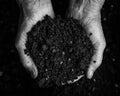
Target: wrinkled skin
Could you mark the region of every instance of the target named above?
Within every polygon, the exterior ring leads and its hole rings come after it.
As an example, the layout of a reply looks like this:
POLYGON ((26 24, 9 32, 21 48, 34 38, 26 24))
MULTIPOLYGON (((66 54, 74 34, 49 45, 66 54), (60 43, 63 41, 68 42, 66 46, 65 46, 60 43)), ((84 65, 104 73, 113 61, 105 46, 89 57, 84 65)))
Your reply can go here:
MULTIPOLYGON (((94 54, 93 59, 91 62, 88 72, 88 78, 90 78, 94 75, 93 74, 97 68, 101 65, 103 56, 103 52, 105 48, 106 44, 102 28, 101 23, 101 16, 100 11, 105 1, 106 0, 82 0, 83 1, 79 3, 75 3, 74 4, 75 0, 73 0, 71 4, 70 10, 71 12, 70 11, 70 16, 72 16, 77 19, 82 21, 81 23, 84 25, 87 31, 90 36, 90 38, 92 41, 96 49, 96 53, 94 54), (92 34, 92 35, 89 34, 93 33, 92 34)), ((77 0, 80 1, 81 1, 81 0, 77 0)))
MULTIPOLYGON (((96 49, 96 51, 93 57, 92 58, 89 68, 88 69, 87 76, 90 80, 92 78, 93 74, 95 71, 101 64, 103 56, 103 54, 106 44, 102 28, 101 23, 101 16, 100 11, 103 5, 105 0, 71 0, 69 10, 68 17, 72 17, 79 20, 82 25, 86 28, 87 33, 96 49)), ((33 77, 36 78, 38 73, 36 67, 34 63, 31 59, 31 58, 25 55, 23 51, 25 48, 26 33, 30 30, 33 25, 36 24, 37 21, 42 20, 43 20, 43 18, 46 14, 54 18, 54 14, 51 2, 50 0, 19 0, 19 5, 23 8, 23 12, 24 16, 22 25, 20 27, 20 32, 18 35, 17 41, 16 42, 16 46, 20 54, 21 58, 26 69, 30 71, 31 72, 33 77)))

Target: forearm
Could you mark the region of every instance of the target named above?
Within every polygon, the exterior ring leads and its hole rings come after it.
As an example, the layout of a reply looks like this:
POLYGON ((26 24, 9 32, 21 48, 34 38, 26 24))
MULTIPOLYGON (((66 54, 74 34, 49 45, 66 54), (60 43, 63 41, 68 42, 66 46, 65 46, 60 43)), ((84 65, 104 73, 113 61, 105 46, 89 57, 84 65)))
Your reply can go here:
POLYGON ((70 6, 70 10, 68 11, 70 11, 69 15, 75 18, 80 20, 80 21, 86 25, 86 23, 89 23, 87 22, 92 23, 89 21, 95 20, 93 21, 97 20, 97 23, 99 19, 100 21, 100 11, 102 7, 102 5, 103 5, 105 0, 100 0, 102 1, 96 0, 71 0, 70 6))
POLYGON ((32 21, 34 23, 35 22, 36 24, 36 21, 40 20, 44 19, 43 18, 46 14, 52 17, 54 17, 53 8, 52 10, 51 0, 19 0, 19 2, 23 10, 25 21, 29 21, 27 22, 32 21))

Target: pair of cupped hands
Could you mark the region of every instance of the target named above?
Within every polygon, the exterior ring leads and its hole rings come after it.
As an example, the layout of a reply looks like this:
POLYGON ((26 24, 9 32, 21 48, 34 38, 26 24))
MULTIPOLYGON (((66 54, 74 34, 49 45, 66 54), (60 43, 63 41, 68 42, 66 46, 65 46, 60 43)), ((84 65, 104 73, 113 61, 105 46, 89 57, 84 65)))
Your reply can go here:
MULTIPOLYGON (((91 79, 92 78, 94 73, 99 66, 101 65, 103 58, 103 53, 106 46, 106 44, 105 40, 101 23, 101 9, 105 1, 106 0, 77 0, 77 2, 76 4, 76 0, 71 0, 70 3, 69 11, 68 16, 71 17, 72 17, 80 21, 80 22, 85 28, 95 48, 95 52, 90 63, 87 73, 87 78, 91 79)), ((16 46, 19 52, 22 62, 23 66, 31 73, 34 78, 37 77, 37 69, 34 63, 30 57, 24 54, 25 44, 27 37, 26 33, 30 31, 33 25, 35 25, 39 20, 43 20, 45 15, 48 15, 54 18, 54 9, 53 11, 51 0, 18 0, 19 5, 22 6, 24 14, 24 19, 21 25, 20 26, 20 31, 17 38, 16 46)), ((61 7, 62 9, 62 6, 61 7)))

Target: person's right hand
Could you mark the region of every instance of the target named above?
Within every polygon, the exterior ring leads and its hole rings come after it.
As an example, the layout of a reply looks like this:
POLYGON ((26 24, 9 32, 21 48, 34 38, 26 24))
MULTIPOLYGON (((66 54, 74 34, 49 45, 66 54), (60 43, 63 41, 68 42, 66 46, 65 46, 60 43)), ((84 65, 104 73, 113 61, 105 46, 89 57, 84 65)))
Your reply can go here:
POLYGON ((27 35, 26 34, 31 30, 32 26, 36 24, 39 21, 43 20, 45 15, 47 15, 51 16, 52 19, 54 16, 53 7, 52 9, 51 1, 49 0, 18 0, 18 4, 20 5, 21 8, 22 6, 24 18, 21 25, 20 24, 19 33, 17 37, 16 44, 15 44, 18 51, 20 55, 22 62, 23 66, 28 70, 29 70, 33 77, 33 78, 37 77, 38 72, 36 67, 33 61, 30 56, 29 56, 24 53, 24 49, 26 49, 25 47, 25 43, 27 39, 27 35))

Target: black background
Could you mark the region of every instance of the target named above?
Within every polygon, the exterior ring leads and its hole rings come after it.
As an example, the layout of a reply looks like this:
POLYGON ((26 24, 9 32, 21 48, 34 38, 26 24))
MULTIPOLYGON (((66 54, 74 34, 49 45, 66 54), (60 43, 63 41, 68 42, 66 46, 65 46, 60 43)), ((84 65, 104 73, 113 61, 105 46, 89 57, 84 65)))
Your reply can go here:
MULTIPOLYGON (((61 87, 55 87, 42 89, 38 87, 37 83, 33 80, 32 79, 28 73, 24 68, 21 63, 20 60, 18 53, 15 47, 15 43, 16 37, 18 30, 18 26, 19 20, 20 10, 16 1, 17 0, 0 0, 0 94, 4 93, 5 94, 18 95, 29 94, 45 96, 51 96, 49 95, 56 96, 109 96, 119 96, 120 94, 120 51, 119 53, 120 47, 120 40, 119 35, 120 35, 119 31, 120 31, 119 27, 120 23, 120 8, 120 4, 119 0, 106 0, 106 1, 101 12, 102 14, 102 22, 105 38, 106 38, 107 46, 104 53, 104 56, 102 65, 96 71, 92 80, 87 80, 89 79, 84 78, 78 82, 78 86, 74 84, 61 87)), ((61 8, 64 8, 64 2, 56 2, 61 6, 57 9, 61 8)))

